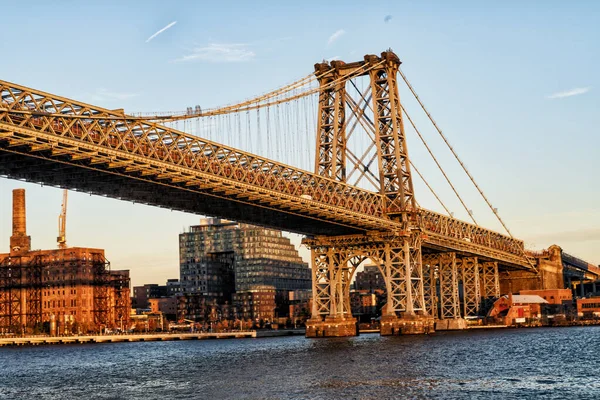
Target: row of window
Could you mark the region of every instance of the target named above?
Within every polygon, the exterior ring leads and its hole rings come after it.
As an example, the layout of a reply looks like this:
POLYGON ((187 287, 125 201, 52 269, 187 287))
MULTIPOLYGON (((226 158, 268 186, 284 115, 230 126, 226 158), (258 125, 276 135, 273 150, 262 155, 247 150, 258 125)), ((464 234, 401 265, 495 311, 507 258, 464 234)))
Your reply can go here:
POLYGON ((582 309, 587 309, 600 308, 600 303, 582 303, 581 306, 582 309))

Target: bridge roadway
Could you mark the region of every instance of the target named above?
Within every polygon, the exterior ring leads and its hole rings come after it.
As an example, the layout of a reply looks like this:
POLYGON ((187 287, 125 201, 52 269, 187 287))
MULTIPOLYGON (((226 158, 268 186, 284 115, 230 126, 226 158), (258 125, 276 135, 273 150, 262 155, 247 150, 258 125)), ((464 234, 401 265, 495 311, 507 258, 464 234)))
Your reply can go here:
MULTIPOLYGON (((370 232, 398 232, 401 225, 387 218, 379 194, 349 185, 191 135, 139 118, 126 115, 120 110, 112 111, 6 82, 0 80, 0 174, 6 177, 188 212, 219 217, 276 228, 307 235, 352 235, 370 232)), ((453 251, 498 262, 505 267, 526 269, 530 268, 524 256, 523 242, 489 230, 430 211, 422 209, 424 252, 453 251)))

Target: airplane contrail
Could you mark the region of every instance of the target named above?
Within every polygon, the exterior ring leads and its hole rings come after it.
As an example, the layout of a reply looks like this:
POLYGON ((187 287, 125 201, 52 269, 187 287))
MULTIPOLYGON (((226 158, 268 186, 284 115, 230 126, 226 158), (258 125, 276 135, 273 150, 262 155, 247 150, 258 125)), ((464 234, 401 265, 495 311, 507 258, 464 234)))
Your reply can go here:
POLYGON ((169 24, 152 35, 146 40, 146 44, 147 43, 156 37, 173 26, 178 22, 176 21, 174 21, 169 24))

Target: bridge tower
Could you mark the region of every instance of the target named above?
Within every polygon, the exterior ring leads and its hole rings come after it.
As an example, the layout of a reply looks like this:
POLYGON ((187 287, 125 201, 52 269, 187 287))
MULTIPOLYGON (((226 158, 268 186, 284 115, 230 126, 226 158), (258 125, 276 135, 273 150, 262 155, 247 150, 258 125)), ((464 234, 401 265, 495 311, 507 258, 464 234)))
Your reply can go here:
POLYGON ((315 71, 320 84, 318 125, 317 132, 316 173, 338 181, 346 182, 346 103, 354 111, 345 94, 346 76, 368 75, 370 83, 370 99, 374 118, 370 122, 374 136, 379 174, 379 189, 386 217, 395 222, 400 222, 400 229, 391 233, 373 231, 351 236, 321 236, 305 239, 304 243, 310 247, 312 256, 313 290, 312 316, 307 325, 307 337, 348 336, 357 334, 356 321, 351 314, 349 296, 350 282, 357 266, 367 258, 379 266, 385 280, 387 292, 387 303, 381 323, 381 335, 425 333, 433 330, 433 319, 427 312, 425 302, 421 248, 422 235, 420 217, 415 200, 401 106, 396 77, 401 62, 394 52, 386 51, 379 56, 367 55, 362 62, 346 64, 340 61, 315 65, 315 71))

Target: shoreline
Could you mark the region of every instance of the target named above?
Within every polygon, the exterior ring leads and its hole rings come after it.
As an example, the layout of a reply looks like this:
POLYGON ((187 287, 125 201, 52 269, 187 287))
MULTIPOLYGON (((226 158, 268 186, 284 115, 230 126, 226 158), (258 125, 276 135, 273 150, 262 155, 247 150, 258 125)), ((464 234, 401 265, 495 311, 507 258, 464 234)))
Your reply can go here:
MULTIPOLYGON (((102 335, 43 336, 9 337, 0 337, 0 347, 11 347, 66 344, 90 344, 113 343, 143 342, 166 341, 199 340, 232 339, 281 337, 305 335, 305 329, 285 329, 283 330, 258 330, 211 333, 159 333, 137 334, 102 335)), ((504 329, 508 330, 544 328, 562 328, 592 326, 599 326, 599 323, 576 324, 547 326, 509 326, 505 325, 473 326, 457 330, 439 330, 432 334, 449 332, 456 333, 461 332, 504 329)), ((358 336, 363 335, 380 334, 378 329, 359 330, 358 336)))

